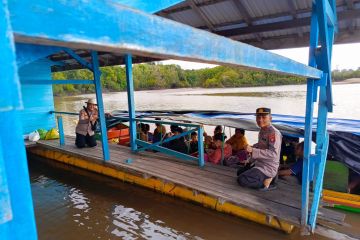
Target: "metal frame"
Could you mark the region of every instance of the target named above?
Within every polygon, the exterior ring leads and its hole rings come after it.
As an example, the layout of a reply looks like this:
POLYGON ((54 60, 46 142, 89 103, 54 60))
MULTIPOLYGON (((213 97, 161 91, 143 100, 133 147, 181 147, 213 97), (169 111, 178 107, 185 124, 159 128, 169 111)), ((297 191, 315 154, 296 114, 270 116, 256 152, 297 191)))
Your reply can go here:
MULTIPOLYGON (((311 20, 310 67, 263 50, 156 16, 138 11, 122 5, 108 2, 92 2, 92 4, 82 4, 81 8, 73 7, 73 2, 63 1, 46 1, 36 0, 29 2, 25 0, 11 1, 7 7, 7 0, 2 0, 0 4, 0 44, 2 51, 0 70, 6 76, 0 83, 4 95, 0 100, 0 116, 8 121, 9 126, 3 123, 1 137, 13 142, 10 148, 1 145, 4 160, 10 159, 19 161, 5 161, 6 175, 12 203, 13 220, 0 225, 0 233, 36 238, 36 234, 24 147, 20 131, 8 131, 14 128, 21 129, 21 123, 15 111, 22 107, 16 66, 13 33, 17 42, 40 44, 63 47, 92 49, 92 64, 76 59, 93 71, 97 99, 99 107, 104 159, 110 160, 106 131, 101 89, 99 65, 96 50, 108 51, 118 53, 127 53, 126 58, 129 106, 132 141, 132 151, 136 150, 138 144, 144 144, 136 140, 135 107, 133 96, 133 88, 131 54, 142 56, 161 57, 237 66, 241 66, 308 77, 308 89, 306 113, 304 171, 302 198, 302 225, 314 231, 316 220, 328 145, 327 124, 327 113, 332 110, 331 76, 330 72, 332 47, 337 20, 335 0, 315 0, 311 20), (310 154, 312 135, 313 107, 317 99, 319 104, 315 155, 310 154), (309 196, 309 184, 312 179, 315 183, 313 200, 309 214, 308 208, 309 196), (8 224, 10 231, 4 231, 8 224), (43 22, 53 23, 45 26, 43 22), (317 88, 321 91, 317 97, 317 88), (193 44, 188 44, 191 38, 193 44), (317 48, 319 42, 322 48, 317 48), (14 225, 22 223, 21 227, 14 225), (51 13, 45 9, 52 9, 51 13)), ((202 128, 199 128, 199 138, 202 138, 202 128)), ((71 50, 67 49, 67 53, 76 57, 71 50)), ((203 152, 199 152, 199 158, 203 160, 203 152)), ((202 142, 199 140, 199 150, 202 150, 202 142)))
POLYGON ((304 229, 308 229, 313 233, 316 226, 316 219, 320 200, 322 192, 323 178, 326 162, 329 141, 329 137, 327 131, 327 114, 333 110, 331 79, 331 56, 335 30, 337 21, 336 16, 336 0, 317 0, 313 5, 311 20, 311 30, 309 54, 309 65, 317 68, 323 71, 320 81, 314 81, 314 79, 308 79, 307 86, 306 115, 305 123, 304 150, 304 158, 302 182, 302 207, 301 222, 304 229), (311 155, 312 143, 312 137, 313 129, 312 129, 314 105, 318 100, 318 113, 316 137, 316 145, 315 154, 311 155), (309 185, 313 182, 313 197, 309 213, 309 185), (316 96, 319 88, 319 96, 316 96))

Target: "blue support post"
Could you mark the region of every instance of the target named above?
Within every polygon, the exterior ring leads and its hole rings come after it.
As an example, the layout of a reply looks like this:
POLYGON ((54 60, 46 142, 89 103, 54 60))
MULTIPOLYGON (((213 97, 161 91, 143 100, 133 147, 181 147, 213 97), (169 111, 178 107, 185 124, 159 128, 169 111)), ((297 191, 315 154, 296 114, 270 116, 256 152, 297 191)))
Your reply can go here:
POLYGON ((59 132, 60 140, 60 146, 64 146, 65 144, 65 139, 63 125, 62 116, 57 116, 57 120, 59 132))
POLYGON ((12 217, 12 212, 10 196, 7 180, 7 177, 5 165, 5 160, 3 157, 2 144, 0 138, 0 204, 1 208, 0 213, 0 225, 12 220, 13 216, 12 217))
POLYGON ((301 223, 304 228, 307 224, 308 216, 309 192, 309 186, 310 182, 309 173, 309 169, 311 165, 311 160, 310 156, 311 152, 312 136, 312 130, 313 114, 314 104, 313 100, 316 93, 313 79, 308 79, 307 84, 306 112, 305 121, 304 147, 303 171, 302 174, 302 202, 301 206, 302 208, 301 216, 301 223))
POLYGON ((203 139, 203 135, 204 131, 203 126, 199 126, 198 129, 198 158, 199 166, 202 167, 205 165, 204 160, 204 150, 203 139))
POLYGON ((4 213, 1 218, 0 227, 0 233, 1 239, 37 239, 35 220, 33 206, 26 155, 22 131, 22 125, 19 116, 18 110, 22 108, 22 104, 20 92, 20 85, 17 72, 15 49, 13 36, 7 4, 7 0, 2 0, 0 4, 0 53, 1 51, 0 66, 1 77, 0 86, 2 96, 0 99, 0 144, 2 164, 0 164, 0 184, 2 190, 6 190, 4 185, 7 185, 8 194, 6 192, 0 192, 0 201, 5 204, 0 206, 0 211, 4 213), (10 195, 10 200, 11 210, 5 196, 10 195), (10 211, 12 214, 12 220, 10 215, 10 211))
POLYGON ((102 96, 102 91, 100 77, 101 73, 99 67, 97 51, 92 51, 91 54, 92 62, 95 87, 96 96, 98 108, 100 121, 101 137, 102 143, 103 157, 105 161, 109 161, 110 159, 110 155, 107 137, 106 121, 105 120, 104 108, 102 96))
POLYGON ((127 88, 128 106, 129 117, 130 137, 130 146, 132 151, 136 151, 137 149, 136 136, 136 129, 135 112, 134 91, 133 79, 132 68, 132 58, 131 54, 127 54, 125 55, 126 75, 127 88))

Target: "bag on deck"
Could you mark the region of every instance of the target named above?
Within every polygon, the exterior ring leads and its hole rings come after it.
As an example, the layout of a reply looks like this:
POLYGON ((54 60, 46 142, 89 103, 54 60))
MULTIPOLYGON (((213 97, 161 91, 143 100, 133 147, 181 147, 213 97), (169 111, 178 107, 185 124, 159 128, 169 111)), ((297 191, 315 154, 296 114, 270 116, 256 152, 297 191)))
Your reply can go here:
POLYGON ((37 130, 35 131, 30 133, 29 136, 29 141, 36 142, 36 141, 40 140, 40 136, 37 130))
POLYGON ((59 134, 57 129, 53 128, 51 129, 46 133, 45 140, 59 139, 59 134))

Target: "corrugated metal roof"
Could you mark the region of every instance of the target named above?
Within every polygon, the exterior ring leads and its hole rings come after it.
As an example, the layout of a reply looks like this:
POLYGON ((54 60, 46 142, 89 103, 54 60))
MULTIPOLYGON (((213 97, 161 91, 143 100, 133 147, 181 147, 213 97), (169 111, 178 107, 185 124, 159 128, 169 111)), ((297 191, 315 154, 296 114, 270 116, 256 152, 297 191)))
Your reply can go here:
MULTIPOLYGON (((198 28, 209 30, 215 33, 252 44, 258 44, 265 49, 295 47, 300 47, 308 44, 308 37, 312 4, 312 0, 206 0, 192 0, 196 5, 198 10, 194 10, 187 1, 162 11, 162 16, 167 16, 172 19, 198 28), (288 44, 284 41, 282 46, 273 43, 272 39, 279 39, 280 36, 288 40, 288 44), (298 39, 294 39, 297 45, 291 44, 290 37, 304 37, 303 42, 298 39), (205 15, 205 19, 196 11, 200 11, 205 15), (230 33, 233 29, 234 34, 230 33)), ((342 0, 338 0, 337 5, 339 34, 342 37, 338 37, 341 43, 360 41, 360 29, 359 25, 360 15, 360 0, 353 0, 351 5, 348 1, 342 0)))

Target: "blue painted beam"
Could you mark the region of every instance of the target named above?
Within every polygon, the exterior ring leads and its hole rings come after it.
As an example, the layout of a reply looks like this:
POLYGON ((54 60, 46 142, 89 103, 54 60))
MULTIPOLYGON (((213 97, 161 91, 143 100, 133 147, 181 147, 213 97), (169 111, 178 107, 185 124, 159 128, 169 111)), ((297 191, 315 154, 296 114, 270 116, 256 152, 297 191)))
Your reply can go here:
POLYGON ((72 115, 77 116, 80 114, 78 113, 68 112, 54 111, 49 111, 50 114, 59 114, 72 115))
POLYGON ((97 52, 93 51, 92 50, 91 55, 92 63, 95 86, 95 90, 97 102, 99 118, 100 122, 101 137, 102 143, 103 158, 106 162, 110 160, 110 155, 107 136, 107 131, 105 117, 103 101, 102 94, 102 90, 100 78, 101 73, 99 67, 98 57, 97 52))
POLYGON ((198 159, 189 155, 181 153, 176 151, 170 150, 170 149, 159 146, 153 145, 144 141, 143 141, 136 139, 136 143, 141 146, 144 147, 146 147, 150 149, 165 153, 166 154, 179 158, 185 160, 195 161, 198 162, 198 159))
MULTIPOLYGON (((28 44, 18 43, 14 46, 16 46, 16 55, 17 63, 19 68, 25 65, 35 61, 46 57, 52 54, 62 51, 62 48, 58 47, 46 46, 37 45, 33 44, 28 44)), ((53 61, 54 65, 56 65, 55 61, 54 63, 53 61)), ((49 63, 51 62, 49 59, 49 63)))
POLYGON ((132 151, 136 151, 137 149, 136 139, 137 137, 136 125, 135 116, 136 118, 135 111, 134 90, 133 76, 132 69, 132 58, 131 54, 126 54, 125 57, 126 74, 127 90, 128 105, 130 136, 130 146, 132 151))
POLYGON ((122 53, 126 52, 135 55, 163 58, 169 58, 210 63, 224 65, 241 66, 302 76, 317 79, 321 78, 321 71, 273 53, 245 44, 179 23, 153 15, 147 14, 110 1, 96 1, 91 4, 84 0, 79 0, 74 8, 74 2, 53 0, 49 1, 35 0, 30 2, 25 0, 12 0, 10 6, 11 20, 17 42, 26 42, 57 46, 64 46, 74 48, 86 48, 95 50, 122 53), (46 22, 52 24, 42 24, 46 22))
POLYGON ((96 83, 92 80, 74 80, 76 79, 68 80, 50 80, 52 79, 46 80, 31 80, 25 79, 27 80, 21 80, 21 84, 36 85, 44 85, 61 84, 94 84, 96 83))
POLYGON ((93 69, 93 65, 82 58, 71 49, 67 48, 63 48, 63 52, 64 51, 72 57, 82 65, 88 69, 92 71, 93 69))
POLYGON ((149 149, 149 147, 155 146, 159 146, 161 144, 166 143, 179 138, 182 137, 184 137, 192 133, 193 132, 194 132, 198 129, 193 129, 189 130, 180 134, 167 138, 161 141, 157 142, 151 144, 146 147, 139 148, 136 150, 137 152, 147 150, 145 149, 149 149))
POLYGON ((185 0, 155 0, 150 1, 146 0, 117 0, 115 1, 119 3, 148 13, 155 13, 159 11, 167 8, 182 2, 185 0))

